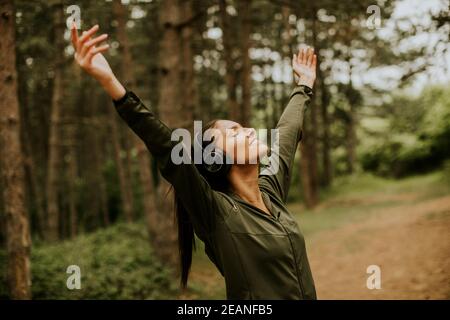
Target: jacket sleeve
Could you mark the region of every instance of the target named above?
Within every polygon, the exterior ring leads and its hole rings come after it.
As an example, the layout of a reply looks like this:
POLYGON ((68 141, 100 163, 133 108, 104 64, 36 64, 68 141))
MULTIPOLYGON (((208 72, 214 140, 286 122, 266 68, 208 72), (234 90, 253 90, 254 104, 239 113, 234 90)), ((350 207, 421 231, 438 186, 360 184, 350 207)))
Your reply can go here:
POLYGON ((267 186, 278 195, 283 202, 286 202, 291 178, 293 163, 298 143, 301 140, 302 134, 304 113, 310 101, 312 95, 312 91, 309 87, 301 85, 294 88, 290 96, 288 104, 282 114, 277 125, 279 141, 278 148, 272 148, 271 158, 274 159, 275 166, 271 165, 268 169, 265 174, 260 176, 261 182, 267 186))
POLYGON ((212 190, 207 182, 200 174, 192 160, 190 164, 174 164, 171 160, 172 147, 179 142, 171 141, 172 130, 156 117, 153 111, 145 106, 137 96, 131 91, 127 91, 126 95, 118 101, 114 101, 115 108, 121 117, 146 145, 148 149, 157 162, 158 168, 163 176, 174 188, 181 201, 191 218, 194 229, 199 237, 203 240, 205 236, 211 232, 214 225, 215 214, 217 210, 216 192, 212 190))

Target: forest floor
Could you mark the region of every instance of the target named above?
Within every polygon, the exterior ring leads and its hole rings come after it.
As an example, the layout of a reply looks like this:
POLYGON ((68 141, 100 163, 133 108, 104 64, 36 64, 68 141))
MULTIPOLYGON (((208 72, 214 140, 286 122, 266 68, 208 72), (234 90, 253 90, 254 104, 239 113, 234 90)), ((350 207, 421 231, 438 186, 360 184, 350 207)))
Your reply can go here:
MULTIPOLYGON (((450 299, 450 192, 449 181, 444 181, 440 172, 427 175, 398 180, 389 180, 366 176, 349 177, 337 182, 322 197, 321 203, 313 210, 307 210, 299 203, 290 204, 291 212, 295 213, 300 227, 305 236, 309 259, 319 299, 450 299), (372 265, 379 266, 381 273, 381 289, 368 289, 366 283, 369 276, 366 269, 372 265)), ((190 299, 225 299, 224 280, 206 256, 199 249, 194 258, 191 276, 191 290, 179 297, 190 299)))

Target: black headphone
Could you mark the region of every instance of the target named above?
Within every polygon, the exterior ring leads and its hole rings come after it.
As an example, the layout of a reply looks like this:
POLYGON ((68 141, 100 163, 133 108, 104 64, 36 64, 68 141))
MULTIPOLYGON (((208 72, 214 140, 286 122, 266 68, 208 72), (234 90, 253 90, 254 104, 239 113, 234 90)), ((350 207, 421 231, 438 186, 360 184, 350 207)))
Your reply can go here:
MULTIPOLYGON (((201 137, 200 133, 197 133, 194 138, 194 144, 200 147, 201 151, 201 164, 195 164, 201 174, 207 178, 225 178, 230 170, 232 165, 232 162, 229 156, 221 149, 217 147, 211 148, 211 147, 205 152, 206 148, 213 143, 215 137, 212 137, 210 141, 204 141, 201 137), (206 163, 204 159, 210 159, 211 164, 206 163)), ((192 148, 193 153, 195 148, 192 148)))

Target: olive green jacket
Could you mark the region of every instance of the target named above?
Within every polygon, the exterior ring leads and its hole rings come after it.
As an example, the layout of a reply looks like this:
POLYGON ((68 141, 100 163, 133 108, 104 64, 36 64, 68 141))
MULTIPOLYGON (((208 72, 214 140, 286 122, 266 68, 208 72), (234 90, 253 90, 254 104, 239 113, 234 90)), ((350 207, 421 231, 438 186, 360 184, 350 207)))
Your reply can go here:
POLYGON ((306 252, 305 242, 294 216, 287 210, 286 201, 294 157, 301 135, 304 111, 311 95, 310 88, 298 85, 293 91, 277 126, 279 130, 279 171, 274 175, 259 175, 259 184, 263 199, 271 215, 252 205, 231 192, 225 193, 213 190, 199 172, 194 163, 175 165, 171 160, 171 149, 177 142, 171 140, 171 130, 155 116, 154 111, 146 107, 135 94, 130 91, 120 100, 114 102, 117 111, 130 128, 143 140, 156 161, 163 177, 172 184, 191 218, 196 235, 205 243, 205 252, 225 278, 228 299, 316 299, 315 287, 306 252))

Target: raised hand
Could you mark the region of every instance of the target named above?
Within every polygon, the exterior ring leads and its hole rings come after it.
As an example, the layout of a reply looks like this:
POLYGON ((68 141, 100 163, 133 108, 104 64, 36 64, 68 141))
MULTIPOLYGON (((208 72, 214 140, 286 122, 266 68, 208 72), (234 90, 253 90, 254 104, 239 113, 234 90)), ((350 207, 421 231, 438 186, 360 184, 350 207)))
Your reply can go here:
POLYGON ((108 38, 107 34, 103 34, 97 37, 93 37, 100 27, 97 24, 87 31, 86 31, 79 37, 75 24, 73 24, 71 31, 71 38, 73 46, 75 50, 75 59, 79 66, 89 74, 100 82, 100 83, 113 99, 120 99, 125 93, 125 89, 116 78, 107 61, 101 52, 106 52, 109 48, 109 44, 99 45, 108 38))
POLYGON ((316 71, 317 57, 314 53, 314 48, 307 48, 303 48, 299 49, 298 55, 294 54, 293 57, 293 69, 295 73, 299 78, 298 85, 305 85, 313 89, 314 82, 316 77, 316 71))

